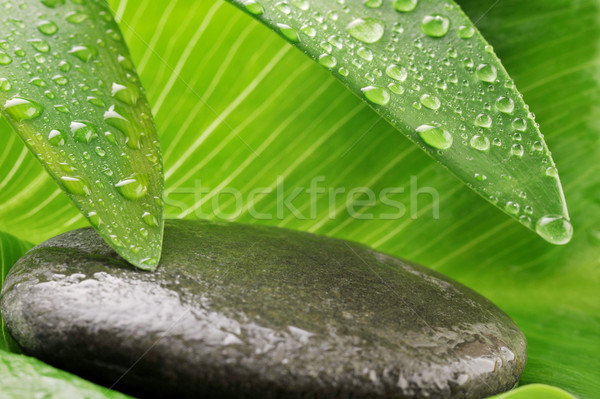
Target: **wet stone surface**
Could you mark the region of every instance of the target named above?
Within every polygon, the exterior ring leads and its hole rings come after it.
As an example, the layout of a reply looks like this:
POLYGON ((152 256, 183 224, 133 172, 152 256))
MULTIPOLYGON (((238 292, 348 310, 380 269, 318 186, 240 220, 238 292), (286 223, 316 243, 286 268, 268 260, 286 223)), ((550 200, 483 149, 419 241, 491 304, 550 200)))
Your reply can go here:
POLYGON ((1 311, 10 332, 26 352, 49 363, 107 385, 143 397, 300 397, 481 398, 513 387, 525 366, 526 348, 524 336, 510 318, 490 302, 469 289, 437 273, 353 243, 274 228, 189 221, 167 221, 162 261, 156 273, 136 270, 116 255, 92 229, 81 229, 58 236, 31 250, 12 268, 2 292, 1 311))

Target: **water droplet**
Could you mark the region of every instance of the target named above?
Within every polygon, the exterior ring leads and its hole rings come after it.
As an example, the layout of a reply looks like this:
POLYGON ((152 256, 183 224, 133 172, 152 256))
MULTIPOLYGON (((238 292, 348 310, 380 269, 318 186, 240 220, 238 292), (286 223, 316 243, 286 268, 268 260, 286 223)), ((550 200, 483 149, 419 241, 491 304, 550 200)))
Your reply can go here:
POLYGON ((283 1, 275 4, 275 7, 280 11, 285 14, 289 14, 291 13, 291 9, 288 4, 284 1, 283 1))
POLYGON ((298 43, 299 39, 298 32, 293 28, 288 25, 279 23, 277 26, 279 29, 282 35, 291 42, 294 43, 298 43))
POLYGON ((366 99, 371 102, 375 104, 384 106, 388 103, 390 99, 390 95, 384 88, 377 86, 368 86, 361 89, 366 99))
POLYGON ((490 128, 492 124, 492 120, 490 116, 486 114, 479 114, 476 118, 474 122, 475 125, 481 127, 486 128, 490 128))
POLYGON ((67 84, 68 83, 68 79, 65 76, 61 75, 57 75, 52 78, 55 83, 62 86, 67 84))
POLYGON ((144 212, 142 216, 142 220, 149 226, 154 227, 158 227, 159 224, 157 218, 152 214, 148 212, 144 212))
POLYGON ((520 144, 513 144, 511 148, 511 155, 518 157, 522 157, 524 153, 524 149, 522 145, 520 144))
POLYGON ((401 12, 408 12, 412 11, 416 8, 418 1, 419 0, 394 0, 393 2, 393 6, 396 11, 401 12))
POLYGON ((431 147, 441 150, 445 150, 451 147, 453 142, 453 138, 451 134, 446 130, 440 127, 433 126, 429 125, 420 125, 416 130, 421 138, 425 143, 431 147))
POLYGON ((104 119, 107 124, 116 128, 126 136, 126 142, 129 147, 135 149, 140 149, 140 135, 131 125, 129 121, 129 117, 123 108, 113 104, 104 115, 104 119))
POLYGON ((264 7, 259 3, 254 0, 244 0, 243 3, 246 11, 251 14, 254 15, 262 15, 264 12, 264 7))
POLYGON ((130 83, 121 84, 113 83, 112 88, 112 96, 118 100, 123 102, 129 105, 133 105, 137 103, 140 95, 139 91, 136 86, 130 83))
POLYGON ((125 198, 129 200, 135 200, 141 198, 146 195, 148 190, 147 185, 147 179, 145 175, 139 174, 133 174, 133 175, 116 183, 115 186, 120 194, 125 198))
POLYGON ((361 41, 365 43, 374 43, 378 41, 383 37, 384 31, 384 24, 380 21, 376 19, 370 18, 357 18, 352 21, 346 28, 349 34, 356 39, 361 41))
POLYGON ((95 126, 88 122, 84 121, 74 121, 70 123, 71 133, 76 141, 82 143, 89 143, 93 140, 98 137, 97 131, 95 126))
POLYGON ((75 56, 81 60, 81 61, 88 62, 97 57, 97 49, 92 46, 82 45, 84 46, 73 46, 69 53, 75 56))
POLYGON ((519 213, 520 209, 520 204, 510 201, 506 203, 505 209, 509 214, 516 215, 519 213))
POLYGON ((63 131, 55 129, 50 131, 48 135, 48 139, 49 143, 55 146, 63 146, 65 143, 67 139, 67 134, 63 131))
POLYGON ((317 32, 316 31, 312 26, 308 25, 305 25, 301 27, 301 32, 310 37, 313 38, 315 37, 317 32))
POLYGON ((3 51, 0 50, 0 65, 6 65, 11 64, 13 60, 11 56, 3 51))
POLYGON ((513 130, 514 129, 520 131, 525 131, 527 127, 527 123, 524 119, 520 118, 516 118, 512 123, 513 130))
POLYGON ((50 50, 50 46, 48 42, 46 40, 40 39, 34 39, 29 41, 34 48, 38 51, 43 52, 47 52, 50 50))
POLYGON ((383 0, 363 0, 363 3, 366 7, 371 8, 380 8, 383 4, 383 0))
POLYGON ((386 74, 391 78, 401 82, 405 81, 407 77, 407 72, 405 68, 404 67, 400 67, 394 64, 390 64, 386 69, 386 74))
POLYGON ((571 240, 573 232, 573 228, 570 222, 565 217, 554 215, 546 215, 538 220, 536 224, 536 232, 548 242, 558 245, 562 245, 566 244, 571 240))
POLYGON ((106 105, 104 101, 100 98, 92 96, 88 96, 86 100, 91 104, 101 108, 104 108, 106 105))
POLYGON ((435 96, 427 94, 423 94, 420 98, 420 101, 422 105, 432 110, 437 110, 440 108, 441 104, 440 100, 435 96))
POLYGON ((304 11, 309 10, 310 6, 309 2, 306 0, 292 0, 291 2, 293 6, 299 9, 304 11))
POLYGON ((514 102, 511 98, 500 96, 496 101, 495 105, 497 110, 501 112, 509 114, 513 112, 514 108, 514 102))
POLYGON ((558 177, 558 171, 556 167, 552 166, 551 166, 546 169, 546 175, 552 177, 558 177))
POLYGON ((37 27, 40 32, 45 35, 50 36, 56 34, 58 31, 58 27, 54 22, 50 21, 42 21, 37 27))
POLYGON ((459 37, 464 38, 462 39, 467 39, 471 38, 474 34, 475 33, 475 29, 473 27, 469 26, 460 26, 458 31, 459 37))
POLYGON ((483 82, 492 83, 496 81, 497 75, 497 69, 493 65, 487 64, 481 64, 477 67, 476 74, 478 79, 483 82))
POLYGON ((88 220, 93 227, 98 228, 102 221, 95 211, 90 211, 87 216, 88 220))
POLYGON ((12 117, 15 121, 31 120, 41 115, 44 109, 42 105, 35 102, 34 101, 19 97, 15 97, 5 102, 4 107, 5 110, 11 118, 12 117))
POLYGON ((446 17, 440 14, 433 14, 431 15, 425 16, 421 23, 421 30, 428 36, 437 38, 442 37, 446 35, 449 29, 450 25, 450 20, 446 17))
POLYGON ((67 15, 66 20, 71 23, 75 24, 79 24, 83 22, 88 19, 88 15, 84 13, 80 12, 72 12, 67 15))
POLYGON ((79 178, 74 177, 70 176, 61 176, 61 181, 66 191, 74 195, 89 195, 90 191, 89 187, 79 178))
POLYGON ((9 91, 12 87, 11 83, 5 78, 0 78, 0 91, 6 92, 9 91))
POLYGON ((487 151, 490 147, 490 140, 486 137, 482 135, 475 135, 471 138, 470 142, 470 146, 475 149, 479 151, 487 151))
POLYGON ((373 53, 368 49, 364 47, 360 47, 357 51, 357 54, 363 59, 370 62, 371 61, 373 60, 373 53))
POLYGON ((331 55, 327 54, 323 54, 319 57, 318 62, 325 67, 331 69, 335 67, 337 63, 337 60, 331 55))

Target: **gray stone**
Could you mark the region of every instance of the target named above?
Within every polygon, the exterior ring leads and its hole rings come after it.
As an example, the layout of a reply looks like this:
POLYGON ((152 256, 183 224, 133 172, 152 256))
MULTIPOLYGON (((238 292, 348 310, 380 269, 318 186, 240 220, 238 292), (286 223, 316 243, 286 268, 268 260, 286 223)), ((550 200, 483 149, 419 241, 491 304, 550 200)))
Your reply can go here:
POLYGON ((53 238, 31 250, 12 268, 2 292, 1 308, 7 327, 24 351, 47 362, 96 381, 144 397, 274 397, 457 398, 482 398, 515 386, 527 360, 525 338, 513 321, 492 303, 458 283, 426 268, 344 241, 280 229, 233 224, 181 221, 169 221, 166 225, 163 256, 157 272, 138 271, 115 254, 92 229, 79 229, 53 238))

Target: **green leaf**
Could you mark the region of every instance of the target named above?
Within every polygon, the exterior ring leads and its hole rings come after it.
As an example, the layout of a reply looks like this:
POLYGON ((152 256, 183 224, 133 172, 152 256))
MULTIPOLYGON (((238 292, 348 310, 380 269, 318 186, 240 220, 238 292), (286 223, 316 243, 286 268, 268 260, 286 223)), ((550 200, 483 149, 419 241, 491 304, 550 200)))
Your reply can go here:
POLYGON ((27 0, 18 4, 6 3, 3 9, 1 22, 8 34, 0 39, 0 108, 14 129, 52 176, 109 244, 128 261, 144 269, 153 269, 159 261, 162 237, 162 164, 158 140, 148 104, 118 27, 104 1, 88 0, 75 2, 27 0))
MULTIPOLYGON (((122 18, 120 23, 154 112, 165 156, 168 216, 220 219, 232 214, 241 222, 276 225, 354 240, 438 270, 470 286, 492 300, 515 319, 528 338, 528 363, 522 378, 522 384, 545 383, 564 389, 582 399, 595 399, 599 390, 600 349, 596 343, 600 332, 600 304, 596 298, 600 287, 600 187, 598 131, 600 124, 599 56, 600 6, 596 0, 460 0, 460 4, 492 45, 542 126, 561 175, 575 233, 570 245, 557 247, 546 243, 481 199, 422 152, 323 69, 265 27, 223 1, 182 0, 167 2, 111 0, 112 9, 122 18), (396 212, 378 199, 375 206, 359 204, 364 197, 356 196, 355 218, 349 215, 346 194, 355 187, 368 187, 378 193, 389 187, 402 187, 406 192, 390 196, 406 205, 408 211, 399 218, 382 219, 380 215, 396 212), (347 188, 332 201, 336 216, 330 217, 330 193, 311 196, 303 191, 292 202, 303 218, 285 208, 281 218, 277 214, 277 187, 287 197, 298 187, 309 188, 312 179, 324 175, 320 188, 347 188), (253 208, 259 213, 271 213, 271 220, 253 216, 248 200, 251 191, 262 187, 276 190, 270 194, 256 194, 253 208), (244 205, 237 213, 236 198, 223 188, 239 189, 244 205), (434 218, 432 195, 439 194, 439 219, 434 218), (422 188, 411 217, 411 193, 422 188), (416 176, 415 186, 411 188, 411 176, 416 176)), ((0 229, 35 243, 84 224, 83 220, 0 119, 0 229)))
MULTIPOLYGON (((62 399, 71 398, 126 398, 127 396, 121 394, 93 384, 69 373, 54 368, 34 358, 18 354, 20 350, 6 330, 0 316, 0 391, 3 399, 17 399, 38 397, 62 399)), ((5 276, 13 265, 32 245, 6 233, 0 231, 0 287, 4 281, 5 276)))
POLYGON ((229 0, 269 26, 330 71, 356 94, 363 98, 386 120, 446 167, 479 194, 553 244, 565 244, 571 239, 572 229, 557 169, 533 115, 490 46, 460 9, 450 0, 399 0, 383 2, 353 2, 296 0, 289 3, 276 0, 229 0))
POLYGON ((563 390, 546 385, 538 384, 530 384, 502 394, 490 397, 494 399, 575 399, 575 397, 563 390))

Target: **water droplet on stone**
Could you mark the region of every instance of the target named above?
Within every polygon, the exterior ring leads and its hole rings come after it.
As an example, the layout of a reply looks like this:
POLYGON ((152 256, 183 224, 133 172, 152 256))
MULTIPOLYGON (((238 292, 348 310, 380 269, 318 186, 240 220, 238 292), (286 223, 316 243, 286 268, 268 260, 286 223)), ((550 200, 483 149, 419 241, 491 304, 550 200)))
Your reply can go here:
POLYGON ((428 146, 441 150, 445 150, 451 147, 453 142, 453 138, 451 134, 446 130, 440 127, 433 126, 429 125, 420 125, 416 130, 421 138, 428 146))

